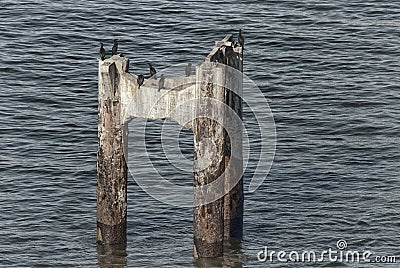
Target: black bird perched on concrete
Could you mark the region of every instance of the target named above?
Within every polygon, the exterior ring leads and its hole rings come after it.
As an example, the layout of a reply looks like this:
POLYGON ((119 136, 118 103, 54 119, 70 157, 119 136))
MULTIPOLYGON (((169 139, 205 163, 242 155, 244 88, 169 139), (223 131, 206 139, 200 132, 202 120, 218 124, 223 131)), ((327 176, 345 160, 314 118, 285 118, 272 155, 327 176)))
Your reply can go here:
POLYGON ((192 64, 190 63, 189 62, 185 69, 186 78, 187 76, 188 78, 191 74, 192 64))
POLYGON ((220 63, 222 63, 223 59, 223 53, 221 49, 218 49, 216 53, 214 55, 214 61, 220 63))
POLYGON ((141 86, 142 86, 144 82, 144 77, 141 73, 139 76, 138 74, 137 80, 138 88, 139 90, 141 86))
POLYGON ((116 55, 118 48, 118 39, 114 39, 114 44, 112 48, 112 55, 116 55))
POLYGON ((242 47, 243 49, 244 47, 244 38, 241 33, 241 29, 239 29, 239 33, 238 38, 239 43, 242 47))
POLYGON ((100 41, 101 47, 99 52, 101 60, 104 61, 106 53, 104 47, 103 48, 103 43, 101 42, 100 41))
POLYGON ((158 84, 158 91, 159 91, 164 88, 164 83, 165 79, 163 74, 162 73, 158 84))
POLYGON ((156 74, 156 69, 149 63, 146 64, 149 66, 150 72, 150 77, 157 75, 156 74))

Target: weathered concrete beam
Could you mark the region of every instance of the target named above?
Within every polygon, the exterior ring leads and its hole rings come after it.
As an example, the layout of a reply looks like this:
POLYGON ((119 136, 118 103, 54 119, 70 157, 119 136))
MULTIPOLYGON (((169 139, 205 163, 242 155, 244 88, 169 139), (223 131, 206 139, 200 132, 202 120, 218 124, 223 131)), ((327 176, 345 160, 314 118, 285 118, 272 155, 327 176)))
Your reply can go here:
POLYGON ((144 118, 154 120, 168 120, 175 121, 179 123, 188 122, 182 126, 192 129, 191 121, 195 111, 192 100, 194 99, 196 78, 195 76, 185 77, 165 77, 164 88, 159 90, 158 85, 160 78, 145 79, 144 83, 139 89, 137 83, 137 75, 125 72, 124 67, 129 59, 115 55, 103 62, 115 63, 117 69, 119 73, 117 86, 121 94, 121 110, 123 123, 133 118, 144 118), (185 111, 184 113, 177 113, 176 110, 185 111))

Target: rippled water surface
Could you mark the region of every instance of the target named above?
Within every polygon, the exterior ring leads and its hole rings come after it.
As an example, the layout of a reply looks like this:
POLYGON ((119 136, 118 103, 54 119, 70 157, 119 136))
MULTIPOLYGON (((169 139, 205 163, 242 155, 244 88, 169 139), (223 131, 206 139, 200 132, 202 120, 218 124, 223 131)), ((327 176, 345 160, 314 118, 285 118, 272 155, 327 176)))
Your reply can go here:
MULTIPOLYGON (((165 205, 147 195, 129 178, 128 247, 112 253, 96 245, 97 58, 100 40, 110 49, 114 38, 120 38, 120 51, 131 60, 131 73, 147 72, 146 62, 152 62, 158 70, 179 63, 202 61, 216 41, 241 28, 246 39, 244 72, 261 88, 273 112, 277 131, 277 147, 275 160, 267 179, 258 191, 245 196, 244 238, 241 245, 229 245, 223 261, 224 267, 292 267, 287 263, 266 264, 257 262, 257 253, 266 246, 272 250, 335 250, 338 239, 345 239, 350 250, 370 250, 376 255, 400 255, 400 107, 400 31, 400 3, 396 1, 310 1, 169 1, 15 1, 1 0, 0 21, 0 267, 217 267, 221 261, 193 262, 192 210, 165 205)), ((244 116, 248 130, 256 140, 257 134, 250 111, 246 108, 244 116)), ((180 134, 186 153, 190 159, 192 135, 185 131, 180 134)), ((171 179, 190 183, 193 175, 174 172, 171 179)), ((156 150, 158 125, 153 123, 154 133, 150 150, 156 150)), ((247 186, 256 160, 251 159, 245 176, 247 186)), ((343 265, 325 262, 314 267, 343 265)), ((159 169, 168 171, 168 164, 158 164, 159 169)))

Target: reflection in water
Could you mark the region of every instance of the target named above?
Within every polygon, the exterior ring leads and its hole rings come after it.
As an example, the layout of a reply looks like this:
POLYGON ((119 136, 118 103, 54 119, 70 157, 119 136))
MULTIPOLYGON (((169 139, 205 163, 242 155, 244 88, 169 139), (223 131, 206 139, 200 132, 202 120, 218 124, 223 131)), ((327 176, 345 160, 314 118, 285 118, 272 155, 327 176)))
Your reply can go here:
POLYGON ((225 241, 224 246, 224 256, 219 258, 203 258, 195 259, 193 264, 195 268, 204 268, 215 267, 226 268, 230 267, 235 268, 243 268, 244 257, 241 246, 240 240, 234 239, 229 240, 231 241, 225 241))
POLYGON ((104 245, 98 244, 97 247, 98 260, 98 264, 99 268, 111 268, 109 267, 117 268, 121 268, 126 267, 127 262, 126 259, 127 255, 126 250, 126 245, 104 245))

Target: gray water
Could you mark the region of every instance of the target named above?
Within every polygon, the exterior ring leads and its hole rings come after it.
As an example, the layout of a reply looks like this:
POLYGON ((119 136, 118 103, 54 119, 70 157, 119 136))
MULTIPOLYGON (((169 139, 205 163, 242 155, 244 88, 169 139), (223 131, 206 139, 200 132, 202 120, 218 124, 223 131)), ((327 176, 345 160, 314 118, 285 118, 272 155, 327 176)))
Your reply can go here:
MULTIPOLYGON (((371 250, 375 256, 400 256, 400 127, 400 67, 400 3, 396 1, 355 0, 345 1, 232 1, 224 3, 217 1, 77 1, 15 1, 1 0, 0 5, 0 186, 0 267, 212 267, 216 266, 235 267, 306 267, 312 264, 258 262, 257 253, 265 247, 276 251, 336 249, 336 241, 345 239, 350 250, 371 250), (120 38, 120 51, 131 60, 131 73, 147 72, 146 62, 151 62, 159 69, 187 61, 201 62, 217 40, 229 33, 236 34, 240 27, 246 39, 244 72, 261 88, 274 114, 278 140, 275 160, 267 179, 257 191, 245 196, 244 238, 241 244, 228 245, 223 259, 201 262, 193 261, 192 210, 165 205, 149 196, 139 188, 133 179, 129 178, 128 243, 126 249, 109 251, 96 245, 97 55, 101 40, 110 51, 113 38, 120 38)), ((182 148, 190 159, 191 133, 181 132, 182 148)), ((251 129, 252 115, 247 108, 243 117, 254 140, 258 137, 257 128, 251 129)), ((353 263, 325 262, 312 265, 316 267, 335 266, 357 267, 353 263)), ((191 175, 176 173, 175 180, 192 181, 191 175)), ((360 264, 360 267, 399 267, 395 265, 360 264)), ((246 185, 253 174, 250 166, 245 173, 246 185)), ((150 147, 157 148, 157 140, 150 147)))

